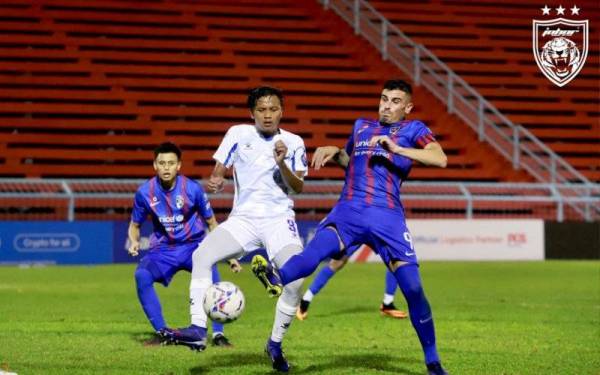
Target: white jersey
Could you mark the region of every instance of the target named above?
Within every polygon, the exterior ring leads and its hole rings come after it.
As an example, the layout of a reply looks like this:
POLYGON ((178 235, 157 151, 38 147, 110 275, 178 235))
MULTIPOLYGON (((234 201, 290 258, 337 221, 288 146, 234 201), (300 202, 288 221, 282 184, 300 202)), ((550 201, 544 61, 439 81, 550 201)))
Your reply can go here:
POLYGON ((292 172, 302 171, 306 176, 308 167, 305 147, 302 138, 281 128, 279 133, 270 138, 266 138, 259 133, 254 125, 243 124, 230 127, 213 158, 228 168, 233 166, 234 170, 235 194, 231 216, 240 215, 250 217, 269 217, 293 214, 293 202, 288 196, 288 189, 276 164, 273 153, 275 141, 282 140, 288 148, 285 162, 292 172))

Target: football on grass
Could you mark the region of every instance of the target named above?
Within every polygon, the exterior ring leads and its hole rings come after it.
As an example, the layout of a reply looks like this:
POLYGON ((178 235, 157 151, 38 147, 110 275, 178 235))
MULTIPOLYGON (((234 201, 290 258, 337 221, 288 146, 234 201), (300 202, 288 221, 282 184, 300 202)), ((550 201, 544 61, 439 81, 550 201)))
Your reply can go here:
POLYGON ((211 285, 206 292, 203 303, 203 307, 206 313, 211 320, 221 323, 228 323, 237 320, 243 311, 245 306, 245 299, 243 294, 239 287, 230 282, 222 281, 211 285))

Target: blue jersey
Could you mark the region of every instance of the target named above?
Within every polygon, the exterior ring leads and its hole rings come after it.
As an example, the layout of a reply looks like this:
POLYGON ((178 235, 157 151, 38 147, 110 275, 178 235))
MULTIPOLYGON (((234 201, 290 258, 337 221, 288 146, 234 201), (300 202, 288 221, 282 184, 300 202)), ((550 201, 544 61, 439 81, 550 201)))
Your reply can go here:
POLYGON ((385 207, 398 210, 403 212, 400 196, 400 188, 403 181, 407 179, 412 166, 412 160, 406 157, 394 154, 387 151, 378 144, 372 147, 367 144, 373 136, 387 135, 399 146, 410 148, 422 148, 431 142, 435 142, 435 138, 430 129, 422 121, 412 120, 405 120, 385 126, 375 120, 359 119, 354 124, 353 132, 346 145, 345 150, 350 158, 349 164, 346 170, 344 187, 340 197, 340 202, 346 202, 370 206, 385 207))
POLYGON ((158 177, 152 178, 139 187, 135 195, 134 203, 131 220, 136 223, 140 224, 151 214, 154 230, 150 240, 150 249, 157 249, 170 248, 172 247, 202 240, 206 233, 206 227, 204 219, 208 219, 214 215, 206 194, 200 184, 184 176, 177 175, 175 185, 170 191, 163 190, 158 177))

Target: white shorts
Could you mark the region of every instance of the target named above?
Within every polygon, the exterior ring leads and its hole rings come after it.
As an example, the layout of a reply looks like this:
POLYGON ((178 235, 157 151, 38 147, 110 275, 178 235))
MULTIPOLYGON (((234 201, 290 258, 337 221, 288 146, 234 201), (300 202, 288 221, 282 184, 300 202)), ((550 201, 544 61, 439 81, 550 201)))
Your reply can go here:
POLYGON ((242 246, 244 252, 249 252, 261 248, 266 248, 267 253, 270 260, 282 249, 291 245, 295 245, 302 248, 302 244, 294 217, 289 215, 268 218, 250 218, 243 216, 231 216, 224 222, 218 226, 228 231, 242 246))

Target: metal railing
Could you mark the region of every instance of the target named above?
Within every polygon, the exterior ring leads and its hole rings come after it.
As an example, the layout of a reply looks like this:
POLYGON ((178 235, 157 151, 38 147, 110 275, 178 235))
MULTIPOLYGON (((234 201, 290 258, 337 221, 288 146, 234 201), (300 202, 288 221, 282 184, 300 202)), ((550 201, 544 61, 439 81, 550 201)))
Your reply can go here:
MULTIPOLYGON (((365 0, 318 0, 327 9, 331 9, 352 26, 356 35, 361 35, 380 51, 382 59, 391 62, 407 75, 412 77, 416 85, 421 85, 447 105, 448 112, 457 115, 477 133, 480 141, 486 141, 512 163, 514 169, 522 168, 542 183, 561 184, 568 186, 576 193, 586 191, 576 186, 583 184, 593 189, 595 185, 526 129, 519 125, 516 125, 423 45, 416 42, 407 36, 365 0)), ((583 216, 587 214, 574 204, 573 208, 583 216)))
MULTIPOLYGON (((600 220, 600 186, 580 186, 575 188, 571 185, 535 183, 474 183, 452 182, 421 182, 409 181, 402 185, 402 199, 408 217, 463 217, 468 219, 481 217, 534 218, 562 221, 566 219, 576 219, 580 217, 571 206, 576 206, 585 215, 581 218, 587 221, 600 220)), ((67 180, 50 179, 0 179, 0 217, 7 217, 2 215, 2 210, 37 206, 47 207, 53 204, 64 209, 55 215, 58 220, 77 221, 76 209, 93 201, 96 207, 100 206, 106 209, 122 208, 124 213, 132 206, 134 193, 145 180, 133 179, 116 180, 112 179, 67 180)), ((343 185, 343 181, 306 181, 304 193, 293 196, 297 206, 301 206, 306 211, 317 207, 329 209, 337 199, 343 185)), ((212 194, 210 198, 212 202, 219 201, 228 211, 233 197, 233 184, 230 180, 222 193, 212 194)), ((320 220, 323 214, 319 213, 314 220, 320 220)))

